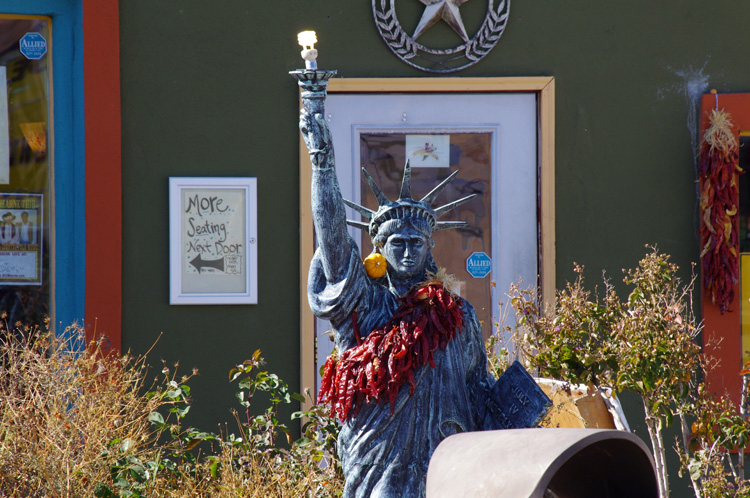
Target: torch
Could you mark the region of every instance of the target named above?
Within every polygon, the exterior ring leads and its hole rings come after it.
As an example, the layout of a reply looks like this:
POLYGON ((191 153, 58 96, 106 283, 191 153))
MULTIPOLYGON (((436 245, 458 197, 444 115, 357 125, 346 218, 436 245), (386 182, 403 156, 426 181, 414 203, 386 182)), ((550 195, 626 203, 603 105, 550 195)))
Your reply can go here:
POLYGON ((311 115, 322 114, 324 110, 324 103, 326 95, 326 91, 329 79, 336 74, 336 70, 322 70, 318 69, 316 60, 318 55, 318 50, 313 47, 317 42, 316 33, 313 31, 304 31, 298 34, 298 42, 303 49, 300 54, 305 61, 305 70, 301 69, 289 72, 297 80, 302 91, 301 95, 304 109, 311 115))

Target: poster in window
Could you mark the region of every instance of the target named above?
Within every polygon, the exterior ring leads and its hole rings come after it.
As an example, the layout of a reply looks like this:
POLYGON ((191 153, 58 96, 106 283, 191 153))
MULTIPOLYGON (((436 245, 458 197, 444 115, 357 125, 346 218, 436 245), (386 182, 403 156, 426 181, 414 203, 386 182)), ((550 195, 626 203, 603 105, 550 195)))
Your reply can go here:
POLYGON ((405 136, 406 159, 409 160, 412 168, 428 167, 439 168, 446 168, 450 167, 450 134, 410 134, 405 136))
POLYGON ((0 197, 0 284, 7 285, 38 285, 42 283, 41 264, 42 232, 40 228, 43 224, 43 198, 42 194, 2 193, 0 197))
POLYGON ((170 178, 170 242, 171 304, 257 304, 256 197, 256 178, 170 178))

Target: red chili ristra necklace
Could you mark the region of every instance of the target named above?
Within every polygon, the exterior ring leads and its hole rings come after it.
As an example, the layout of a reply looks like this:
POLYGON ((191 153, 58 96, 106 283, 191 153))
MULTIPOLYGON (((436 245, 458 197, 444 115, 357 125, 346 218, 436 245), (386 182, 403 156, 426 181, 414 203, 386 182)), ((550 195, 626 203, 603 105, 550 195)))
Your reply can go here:
POLYGON ((401 303, 394 314, 385 325, 373 331, 363 340, 359 333, 356 310, 352 315, 354 332, 358 345, 345 351, 337 358, 333 355, 329 356, 325 365, 318 398, 319 403, 331 402, 331 417, 336 416, 342 421, 357 414, 362 405, 374 399, 380 404, 388 400, 393 411, 399 390, 404 383, 410 382, 410 396, 414 391, 414 373, 416 369, 427 364, 435 367, 433 355, 438 348, 445 349, 456 333, 460 332, 464 319, 460 306, 460 300, 445 289, 439 280, 431 280, 413 289, 400 299, 401 303))

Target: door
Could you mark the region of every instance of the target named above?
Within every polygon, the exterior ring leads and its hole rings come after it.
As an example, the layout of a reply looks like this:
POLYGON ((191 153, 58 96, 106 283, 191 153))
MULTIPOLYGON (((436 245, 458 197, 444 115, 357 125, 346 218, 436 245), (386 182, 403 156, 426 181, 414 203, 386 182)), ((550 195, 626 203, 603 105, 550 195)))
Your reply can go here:
MULTIPOLYGON (((397 199, 405 160, 410 159, 414 197, 419 199, 455 170, 460 172, 433 205, 440 206, 470 194, 478 194, 471 201, 441 217, 441 221, 466 221, 466 228, 436 232, 433 253, 438 266, 443 267, 458 280, 461 294, 475 307, 486 337, 502 328, 503 320, 500 304, 511 284, 520 282, 523 287, 537 288, 542 267, 542 233, 540 220, 541 134, 543 129, 539 91, 451 92, 338 92, 333 79, 326 106, 326 118, 331 129, 336 155, 336 166, 343 197, 374 210, 378 206, 360 171, 364 166, 390 199, 397 199)), ((319 380, 320 369, 333 346, 328 333, 329 323, 316 319, 314 328, 316 387, 319 380)), ((350 234, 359 245, 363 258, 371 251, 370 238, 357 229, 350 227, 350 234)), ((362 221, 357 213, 348 209, 348 219, 362 221)), ((305 382, 303 360, 303 386, 313 384, 305 382)))

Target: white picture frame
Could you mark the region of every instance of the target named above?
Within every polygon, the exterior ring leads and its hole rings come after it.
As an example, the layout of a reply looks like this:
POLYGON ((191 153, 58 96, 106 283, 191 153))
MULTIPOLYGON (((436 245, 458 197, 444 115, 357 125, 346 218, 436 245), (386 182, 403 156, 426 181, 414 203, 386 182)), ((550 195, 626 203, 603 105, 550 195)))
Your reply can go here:
POLYGON ((257 304, 257 178, 243 177, 169 177, 170 305, 216 305, 257 304))

